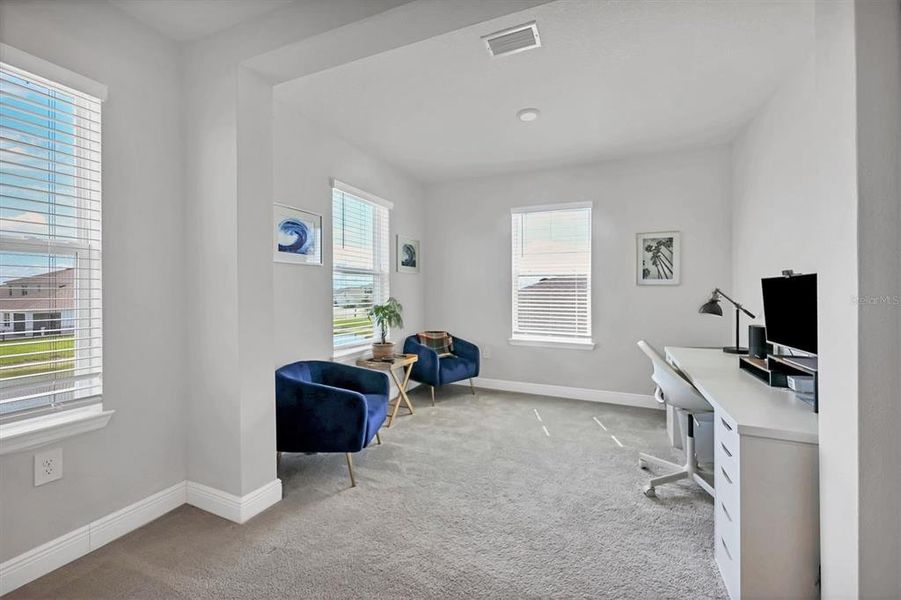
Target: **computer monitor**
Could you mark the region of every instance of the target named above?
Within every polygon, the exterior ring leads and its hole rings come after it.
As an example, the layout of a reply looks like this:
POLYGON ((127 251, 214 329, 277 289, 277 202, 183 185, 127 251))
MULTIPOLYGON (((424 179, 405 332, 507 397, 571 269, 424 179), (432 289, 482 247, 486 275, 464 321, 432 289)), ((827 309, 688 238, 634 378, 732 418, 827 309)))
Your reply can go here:
POLYGON ((786 347, 806 353, 817 354, 817 291, 816 274, 805 274, 762 279, 763 302, 767 341, 772 344, 786 347))

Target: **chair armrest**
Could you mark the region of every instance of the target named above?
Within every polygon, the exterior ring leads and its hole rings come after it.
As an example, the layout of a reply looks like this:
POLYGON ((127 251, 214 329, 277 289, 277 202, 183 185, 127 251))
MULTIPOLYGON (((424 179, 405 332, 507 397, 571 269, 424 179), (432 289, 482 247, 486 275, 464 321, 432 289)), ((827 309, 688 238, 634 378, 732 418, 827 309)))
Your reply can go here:
POLYGON ((415 336, 411 336, 406 339, 404 346, 404 353, 409 354, 416 354, 418 358, 417 362, 413 364, 411 375, 413 380, 435 386, 439 385, 439 357, 435 351, 416 341, 415 336))
POLYGON ((474 376, 478 376, 480 368, 480 349, 474 344, 461 338, 454 336, 454 354, 474 364, 475 366, 475 371, 474 376))
POLYGON ((364 394, 381 394, 387 396, 389 392, 389 380, 386 373, 335 362, 323 362, 321 368, 321 383, 332 387, 355 391, 364 394))
POLYGON ((367 411, 367 402, 361 393, 321 384, 299 381, 277 373, 276 385, 277 450, 289 452, 355 452, 361 450, 365 443, 367 411))

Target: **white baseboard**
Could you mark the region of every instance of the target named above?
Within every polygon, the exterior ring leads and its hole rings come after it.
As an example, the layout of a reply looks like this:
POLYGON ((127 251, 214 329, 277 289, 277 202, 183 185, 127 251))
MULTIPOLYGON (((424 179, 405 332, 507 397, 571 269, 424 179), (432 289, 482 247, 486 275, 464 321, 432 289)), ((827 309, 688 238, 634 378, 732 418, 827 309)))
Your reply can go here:
POLYGON ((186 499, 184 483, 179 483, 167 489, 152 495, 129 506, 97 520, 90 524, 90 550, 94 550, 160 517, 185 503, 186 499))
POLYGON ((241 497, 201 484, 190 481, 186 483, 186 498, 187 503, 213 514, 240 524, 245 522, 282 499, 282 488, 280 479, 276 479, 271 482, 241 497))
MULTIPOLYGON (((477 377, 474 381, 475 386, 489 389, 588 401, 655 409, 662 409, 662 405, 656 401, 652 395, 563 386, 477 377)), ((458 385, 469 385, 468 379, 454 384, 458 385)))
POLYGON ((244 496, 240 497, 193 482, 181 482, 19 555, 0 564, 0 592, 1 596, 75 560, 187 503, 237 523, 243 523, 279 501, 282 493, 281 481, 277 479, 244 496))
POLYGON ((0 564, 0 595, 5 594, 50 572, 146 524, 183 504, 185 500, 185 484, 182 482, 90 523, 0 564))

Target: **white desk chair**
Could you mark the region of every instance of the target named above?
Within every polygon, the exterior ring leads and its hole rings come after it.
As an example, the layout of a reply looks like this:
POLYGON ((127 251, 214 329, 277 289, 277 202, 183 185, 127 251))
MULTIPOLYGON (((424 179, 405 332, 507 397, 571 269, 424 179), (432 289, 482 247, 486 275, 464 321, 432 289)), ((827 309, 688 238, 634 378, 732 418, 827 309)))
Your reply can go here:
POLYGON ((660 354, 644 341, 640 340, 637 345, 651 360, 653 367, 652 379, 657 386, 654 397, 658 402, 672 406, 678 412, 688 414, 687 437, 684 446, 686 454, 685 465, 680 465, 643 453, 639 453, 639 466, 644 469, 648 463, 676 469, 673 473, 651 479, 644 492, 647 497, 656 497, 655 487, 659 485, 687 478, 691 479, 712 496, 715 495, 713 487, 698 473, 695 449, 693 414, 714 411, 711 406, 686 378, 673 368, 660 354))

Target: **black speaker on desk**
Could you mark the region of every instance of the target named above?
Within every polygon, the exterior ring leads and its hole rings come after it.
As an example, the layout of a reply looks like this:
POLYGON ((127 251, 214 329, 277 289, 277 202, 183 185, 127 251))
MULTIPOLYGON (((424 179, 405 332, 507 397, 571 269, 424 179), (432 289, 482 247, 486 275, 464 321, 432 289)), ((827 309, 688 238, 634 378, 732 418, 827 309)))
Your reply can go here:
POLYGON ((760 325, 750 325, 748 333, 749 347, 749 356, 753 358, 766 359, 768 354, 773 350, 772 345, 766 342, 766 330, 764 326, 760 325))

